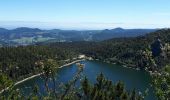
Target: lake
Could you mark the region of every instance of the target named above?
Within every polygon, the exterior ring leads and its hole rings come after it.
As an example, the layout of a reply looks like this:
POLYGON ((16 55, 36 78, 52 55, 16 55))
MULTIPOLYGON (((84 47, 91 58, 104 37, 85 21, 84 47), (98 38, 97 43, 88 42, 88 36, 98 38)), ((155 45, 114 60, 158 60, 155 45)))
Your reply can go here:
MULTIPOLYGON (((126 88, 131 90, 135 88, 137 90, 143 92, 148 88, 149 89, 149 93, 147 97, 146 96, 146 100, 155 100, 155 97, 153 93, 153 90, 150 85, 151 83, 151 78, 149 74, 145 71, 140 71, 128 68, 123 67, 119 65, 113 64, 108 64, 103 62, 97 61, 82 61, 81 63, 85 64, 85 69, 84 67, 83 75, 87 76, 88 78, 91 82, 95 82, 96 78, 96 76, 102 72, 106 77, 107 78, 113 81, 114 84, 120 80, 124 82, 126 86, 126 88)), ((58 84, 62 82, 65 83, 72 79, 75 74, 77 70, 77 68, 76 64, 75 64, 59 69, 56 75, 57 81, 58 84)), ((32 88, 36 83, 39 87, 41 92, 44 93, 44 82, 42 78, 40 77, 36 77, 32 79, 24 82, 16 86, 15 88, 20 88, 26 96, 31 90, 32 88)), ((51 85, 52 87, 52 84, 51 85)))

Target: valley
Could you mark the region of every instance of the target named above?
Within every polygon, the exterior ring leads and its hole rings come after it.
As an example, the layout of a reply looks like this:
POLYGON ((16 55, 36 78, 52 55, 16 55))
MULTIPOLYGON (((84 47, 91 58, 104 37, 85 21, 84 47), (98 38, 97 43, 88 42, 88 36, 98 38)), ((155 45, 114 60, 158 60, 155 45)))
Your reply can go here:
POLYGON ((56 42, 66 42, 85 41, 101 41, 113 38, 130 37, 142 36, 150 32, 153 32, 157 30, 158 29, 128 29, 116 28, 111 30, 105 29, 107 30, 84 30, 80 31, 74 30, 63 30, 57 29, 47 30, 43 30, 36 28, 21 27, 19 28, 18 28, 10 30, 2 28, 0 28, 0 44, 5 46, 6 45, 29 45, 38 43, 43 42, 47 42, 51 43, 56 42))

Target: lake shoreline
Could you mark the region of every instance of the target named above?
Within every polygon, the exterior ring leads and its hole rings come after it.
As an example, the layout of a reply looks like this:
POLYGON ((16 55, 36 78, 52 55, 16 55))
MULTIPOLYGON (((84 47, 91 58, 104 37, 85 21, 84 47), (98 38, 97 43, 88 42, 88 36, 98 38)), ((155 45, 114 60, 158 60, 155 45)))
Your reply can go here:
POLYGON ((89 59, 87 60, 94 61, 101 61, 105 63, 112 64, 116 64, 120 65, 125 68, 132 69, 138 71, 142 71, 143 70, 149 73, 151 77, 154 73, 155 75, 155 72, 147 70, 145 67, 145 69, 141 69, 137 67, 136 68, 132 68, 136 65, 131 65, 123 63, 117 62, 112 63, 110 62, 104 61, 97 59, 89 59))
MULTIPOLYGON (((85 60, 94 61, 98 61, 100 60, 92 59, 83 59, 79 60, 76 60, 72 62, 65 64, 57 68, 60 68, 58 69, 69 66, 78 62, 84 61, 85 60)), ((14 86, 15 86, 24 82, 31 79, 39 76, 43 74, 44 73, 38 73, 40 74, 36 74, 29 77, 25 78, 22 80, 15 83, 14 86)), ((125 64, 120 64, 121 66, 125 68, 129 68, 135 70, 140 71, 141 69, 131 67, 125 64)), ((7 88, 0 91, 0 94, 9 89, 9 87, 7 87, 7 88)), ((110 63, 103 61, 102 62, 110 64, 118 64, 116 63, 110 63)), ((146 70, 144 71, 149 72, 150 75, 152 75, 151 72, 150 72, 146 70)))
MULTIPOLYGON (((136 65, 131 65, 123 63, 118 62, 114 62, 114 63, 101 60, 95 59, 90 59, 90 61, 99 61, 110 64, 115 64, 113 65, 117 64, 122 66, 122 67, 131 69, 139 71, 140 70, 142 69, 138 68, 132 68, 136 65)), ((147 71, 146 69, 145 71, 147 71)))
MULTIPOLYGON (((31 79, 39 76, 43 74, 44 73, 38 73, 40 74, 36 74, 29 77, 25 78, 24 79, 17 82, 12 86, 15 86, 24 82, 31 79)), ((69 66, 78 62, 80 62, 86 59, 82 59, 80 60, 76 60, 72 62, 65 64, 57 68, 60 68, 58 69, 69 66)), ((7 87, 7 88, 0 91, 0 94, 9 89, 9 87, 7 87)))

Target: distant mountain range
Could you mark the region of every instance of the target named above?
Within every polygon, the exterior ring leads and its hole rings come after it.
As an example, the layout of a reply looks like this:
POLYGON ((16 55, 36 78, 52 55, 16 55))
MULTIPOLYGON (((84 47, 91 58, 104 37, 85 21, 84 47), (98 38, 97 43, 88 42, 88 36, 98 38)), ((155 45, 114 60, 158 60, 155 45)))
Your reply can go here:
POLYGON ((127 29, 117 28, 109 30, 110 29, 100 30, 84 30, 80 31, 76 30, 62 30, 58 29, 46 30, 42 30, 37 28, 33 28, 22 27, 18 28, 10 30, 4 28, 0 28, 0 44, 2 45, 6 44, 17 45, 27 45, 34 44, 40 42, 65 42, 84 41, 101 41, 113 38, 128 37, 134 37, 144 35, 148 33, 156 31, 158 29, 127 29))
POLYGON ((114 29, 109 30, 107 29, 103 30, 98 34, 94 34, 93 37, 94 40, 98 40, 98 41, 110 39, 114 38, 129 37, 133 37, 142 36, 148 33, 156 31, 156 29, 128 29, 116 28, 114 29))

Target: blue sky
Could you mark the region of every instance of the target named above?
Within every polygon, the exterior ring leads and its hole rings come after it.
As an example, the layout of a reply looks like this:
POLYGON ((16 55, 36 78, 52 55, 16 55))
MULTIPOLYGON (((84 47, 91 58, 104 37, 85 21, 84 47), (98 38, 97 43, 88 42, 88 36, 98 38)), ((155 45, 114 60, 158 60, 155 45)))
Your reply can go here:
POLYGON ((73 29, 100 29, 120 27, 127 28, 155 28, 170 27, 170 0, 0 0, 0 27, 4 27, 11 28, 24 26, 25 27, 29 27, 50 28, 73 29))

